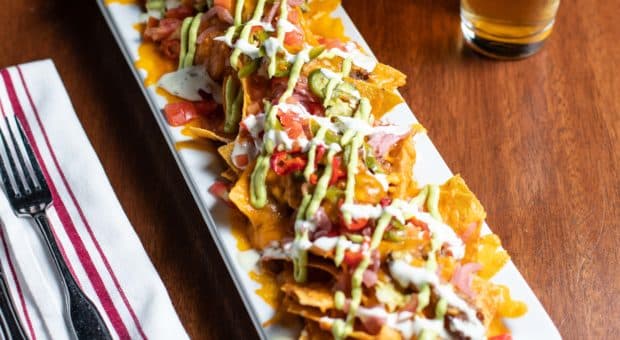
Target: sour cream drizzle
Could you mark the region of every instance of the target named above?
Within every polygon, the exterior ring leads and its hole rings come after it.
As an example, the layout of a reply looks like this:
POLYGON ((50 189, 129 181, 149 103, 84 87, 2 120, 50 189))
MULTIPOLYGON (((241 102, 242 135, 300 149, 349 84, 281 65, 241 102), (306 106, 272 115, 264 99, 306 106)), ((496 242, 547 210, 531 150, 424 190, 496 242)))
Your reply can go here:
POLYGON ((344 59, 351 59, 352 63, 357 66, 369 72, 373 71, 377 64, 376 60, 371 56, 367 55, 360 51, 356 44, 350 42, 345 45, 344 50, 337 48, 333 48, 326 51, 323 55, 326 58, 330 58, 334 56, 338 56, 344 59))
MULTIPOLYGON (((476 315, 476 310, 454 292, 454 288, 449 284, 442 284, 436 273, 425 268, 415 267, 402 260, 395 260, 389 266, 391 275, 401 286, 406 287, 412 285, 420 288, 425 285, 429 285, 433 287, 434 291, 440 298, 445 300, 448 305, 458 309, 464 313, 467 317, 465 320, 457 318, 452 318, 452 326, 457 330, 463 333, 464 335, 473 339, 484 339, 486 331, 485 327, 476 315)), ((422 328, 420 331, 426 328, 422 328)))

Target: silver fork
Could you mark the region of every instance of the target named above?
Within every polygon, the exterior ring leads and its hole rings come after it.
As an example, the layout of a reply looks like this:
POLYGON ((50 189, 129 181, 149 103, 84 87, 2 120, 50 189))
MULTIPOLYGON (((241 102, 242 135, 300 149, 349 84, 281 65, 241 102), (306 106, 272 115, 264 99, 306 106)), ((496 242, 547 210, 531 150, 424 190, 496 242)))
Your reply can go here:
POLYGON ((4 125, 0 119, 0 138, 4 148, 4 153, 0 162, 0 174, 2 178, 3 185, 13 210, 18 217, 33 218, 47 245, 58 271, 64 291, 66 312, 68 313, 71 328, 77 339, 111 339, 110 333, 97 309, 80 288, 71 273, 59 249, 58 244, 50 227, 46 214, 46 210, 52 203, 52 196, 40 166, 25 135, 19 119, 4 117, 4 125))

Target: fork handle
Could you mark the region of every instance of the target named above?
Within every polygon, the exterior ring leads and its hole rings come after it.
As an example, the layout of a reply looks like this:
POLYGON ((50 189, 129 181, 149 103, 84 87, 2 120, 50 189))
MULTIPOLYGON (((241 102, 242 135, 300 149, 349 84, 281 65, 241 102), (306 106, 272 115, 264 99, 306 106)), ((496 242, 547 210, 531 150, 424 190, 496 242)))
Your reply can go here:
POLYGON ((65 299, 66 305, 70 318, 71 324, 76 336, 80 340, 84 339, 95 340, 106 340, 111 339, 111 335, 101 316, 92 302, 88 298, 80 288, 71 273, 64 259, 51 229, 45 213, 40 213, 33 216, 36 223, 48 246, 50 252, 62 279, 61 281, 65 289, 65 299))
POLYGON ((5 275, 0 269, 0 320, 3 339, 14 340, 27 340, 24 330, 19 320, 19 318, 9 291, 5 275))

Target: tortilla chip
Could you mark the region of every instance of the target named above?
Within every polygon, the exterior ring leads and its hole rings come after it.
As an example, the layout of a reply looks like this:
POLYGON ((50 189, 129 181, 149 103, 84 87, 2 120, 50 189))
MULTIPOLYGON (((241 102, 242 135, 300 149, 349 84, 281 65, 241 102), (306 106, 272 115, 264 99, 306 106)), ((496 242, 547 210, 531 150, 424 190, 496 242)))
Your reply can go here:
POLYGON ((412 133, 408 137, 401 139, 397 145, 393 148, 386 157, 386 160, 391 164, 391 170, 387 178, 390 184, 389 192, 392 198, 396 198, 405 199, 413 197, 418 190, 417 184, 413 176, 413 169, 416 159, 416 154, 412 133))
POLYGON ((321 329, 318 323, 307 320, 299 338, 299 340, 329 340, 333 339, 331 332, 321 329))
POLYGON ((343 59, 340 57, 334 57, 332 58, 316 58, 307 63, 303 66, 301 74, 306 77, 313 71, 317 69, 323 68, 324 69, 328 69, 335 72, 341 72, 343 59))
POLYGON ((285 298, 282 304, 282 308, 289 313, 303 317, 303 318, 317 322, 319 322, 324 315, 319 309, 308 306, 304 306, 296 302, 290 298, 285 298))
MULTIPOLYGON (((257 1, 258 0, 245 0, 243 5, 242 16, 244 22, 250 20, 253 14, 256 7, 257 1)), ((234 12, 234 7, 233 10, 234 12)))
POLYGON ((229 143, 231 140, 210 130, 204 129, 198 127, 190 126, 186 126, 182 131, 183 135, 188 135, 194 137, 199 137, 208 139, 214 141, 224 143, 229 143))
POLYGON ((269 80, 254 73, 246 78, 241 79, 241 85, 244 92, 244 101, 242 109, 242 120, 251 114, 257 114, 263 111, 263 99, 268 97, 268 92, 271 87, 270 86, 269 80))
POLYGON ((481 311, 484 317, 484 325, 488 328, 496 317, 517 317, 527 313, 527 306, 522 302, 511 299, 509 288, 503 285, 498 285, 474 275, 472 279, 472 290, 476 293, 475 304, 477 308, 481 311))
POLYGON ((359 91, 362 97, 368 98, 371 104, 373 116, 377 119, 379 119, 394 108, 397 105, 403 102, 403 99, 395 91, 382 88, 375 84, 369 82, 348 77, 345 77, 346 81, 352 83, 359 91))
POLYGON ((311 259, 309 259, 307 266, 311 268, 314 268, 330 274, 335 278, 339 273, 339 271, 332 262, 327 263, 326 261, 322 261, 315 258, 311 259))
POLYGON ((431 241, 420 238, 416 229, 410 228, 411 232, 408 235, 411 237, 407 237, 402 241, 398 242, 394 242, 385 240, 381 242, 378 248, 381 256, 381 260, 385 261, 390 253, 396 252, 399 253, 403 253, 405 252, 411 254, 415 257, 421 257, 424 245, 429 244, 431 241))
POLYGON ((184 135, 192 137, 204 138, 222 143, 230 143, 234 138, 234 134, 228 134, 223 131, 224 122, 222 118, 214 119, 201 118, 192 121, 185 125, 181 132, 184 135))
MULTIPOLYGON (((306 326, 299 339, 332 339, 333 337, 331 333, 331 323, 323 318, 325 315, 321 313, 318 309, 301 305, 289 299, 285 299, 283 305, 286 311, 292 314, 300 316, 304 318, 306 322, 306 326)), ((372 335, 360 330, 354 330, 353 332, 349 333, 347 338, 363 340, 374 340, 372 339, 385 340, 402 339, 400 332, 391 328, 384 326, 378 334, 372 335)))
POLYGON ((400 332, 399 331, 389 327, 385 326, 384 326, 381 331, 377 336, 377 340, 390 340, 401 339, 403 338, 400 332))
POLYGON ((220 176, 229 181, 234 183, 237 180, 238 176, 237 172, 231 168, 228 168, 220 174, 220 176))
POLYGON ((376 85, 381 88, 392 91, 406 84, 406 75, 394 68, 390 66, 381 63, 377 63, 377 64, 373 71, 370 73, 368 81, 376 85))
POLYGON ((279 299, 280 291, 275 276, 268 272, 260 271, 252 271, 248 274, 252 280, 260 285, 260 287, 254 291, 265 302, 271 306, 277 308, 280 298, 279 299))
POLYGON ((245 169, 229 193, 229 198, 237 207, 250 221, 251 227, 248 231, 248 238, 255 249, 263 249, 274 241, 278 242, 285 237, 290 236, 289 228, 291 230, 289 214, 285 206, 277 205, 269 201, 266 206, 260 209, 254 208, 250 201, 250 177, 254 167, 253 165, 245 169))
POLYGON ((234 147, 234 143, 230 142, 219 147, 217 150, 220 155, 224 160, 229 167, 229 169, 233 171, 238 174, 240 171, 234 164, 232 160, 232 155, 234 147))
POLYGON ((305 42, 311 46, 316 46, 320 44, 311 29, 310 24, 308 20, 305 15, 302 15, 298 17, 300 18, 299 22, 299 25, 304 35, 304 38, 305 42))
MULTIPOLYGON (((445 222, 453 228, 459 235, 463 235, 470 227, 472 223, 481 223, 486 217, 486 213, 482 205, 479 201, 467 186, 465 182, 460 175, 454 176, 441 186, 441 191, 439 203, 439 207, 440 213, 445 222)), ((469 235, 468 239, 477 239, 479 235, 469 235)))
POLYGON ((331 289, 327 284, 321 283, 311 283, 302 285, 297 283, 287 283, 280 288, 288 297, 294 297, 295 301, 304 306, 309 306, 317 308, 323 313, 335 307, 333 296, 331 289))
POLYGON ((299 184, 294 181, 292 173, 286 176, 280 176, 273 172, 269 172, 266 180, 266 184, 270 193, 277 202, 281 204, 286 204, 293 209, 297 209, 301 203, 303 195, 299 184))
POLYGON ((506 334, 510 334, 510 331, 506 326, 503 321, 501 317, 497 316, 495 316, 492 320, 488 326, 487 331, 487 338, 491 338, 495 336, 506 334))
POLYGON ((308 3, 308 10, 304 15, 310 30, 313 34, 327 38, 332 38, 340 40, 344 42, 350 39, 345 35, 344 26, 340 18, 335 18, 330 15, 340 4, 340 0, 315 0, 308 3))
POLYGON ((482 268, 478 273, 479 276, 486 279, 490 279, 493 276, 507 263, 510 258, 506 251, 501 248, 501 242, 498 236, 494 234, 488 234, 480 238, 476 245, 476 253, 473 261, 481 264, 482 268))

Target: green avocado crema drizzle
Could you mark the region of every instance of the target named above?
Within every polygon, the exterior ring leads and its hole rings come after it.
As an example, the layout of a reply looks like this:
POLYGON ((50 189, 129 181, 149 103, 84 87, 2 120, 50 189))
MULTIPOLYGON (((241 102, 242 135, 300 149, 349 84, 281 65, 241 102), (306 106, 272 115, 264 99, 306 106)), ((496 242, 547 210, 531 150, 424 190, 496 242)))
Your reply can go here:
POLYGON ((430 294, 431 292, 429 284, 425 284, 421 286, 421 287, 417 297, 418 297, 418 302, 416 310, 417 312, 421 312, 423 309, 427 307, 430 302, 430 294))
POLYGON ((179 59, 178 68, 179 69, 185 68, 193 65, 196 49, 196 42, 201 21, 202 13, 198 13, 195 17, 189 17, 184 19, 182 23, 181 30, 181 38, 179 59))
POLYGON ((430 214, 438 221, 443 222, 443 220, 439 212, 439 202, 440 190, 438 185, 429 185, 429 191, 427 203, 427 208, 430 214))
MULTIPOLYGON (((267 194, 265 182, 266 176, 269 169, 269 161, 275 147, 269 138, 263 144, 263 153, 257 158, 257 162, 251 177, 250 194, 250 202, 252 206, 259 209, 264 207, 267 202, 267 194)), ((279 103, 285 102, 291 96, 299 78, 303 66, 309 59, 309 52, 310 48, 306 47, 297 55, 291 71, 286 90, 279 99, 279 103)), ((269 136, 269 130, 273 130, 276 126, 278 107, 276 104, 268 110, 265 126, 265 137, 269 136)))
POLYGON ((338 309, 340 310, 343 309, 346 301, 346 297, 343 291, 336 291, 334 295, 334 306, 338 309))
MULTIPOLYGON (((353 137, 350 144, 348 146, 347 175, 347 179, 345 191, 345 204, 352 204, 354 200, 355 188, 355 177, 357 173, 358 163, 358 152, 364 141, 364 135, 358 132, 353 137)), ((362 98, 360 102, 359 107, 354 117, 366 120, 370 117, 371 108, 369 100, 366 98, 362 98)), ((343 212, 343 217, 346 224, 350 223, 352 219, 349 211, 343 212)), ((344 134, 342 139, 345 139, 353 129, 348 129, 344 134)))
MULTIPOLYGON (((295 248, 294 246, 295 253, 293 257, 294 271, 294 279, 298 282, 305 282, 307 277, 307 251, 303 245, 309 241, 309 231, 305 228, 300 231, 296 230, 296 234, 294 242, 295 248)), ((305 194, 300 205, 296 218, 296 222, 303 221, 303 212, 310 202, 311 198, 310 194, 305 194)))
POLYGON ((191 24, 193 20, 193 18, 189 17, 183 20, 181 28, 181 36, 180 53, 179 58, 178 69, 182 69, 184 67, 185 57, 187 52, 188 40, 188 35, 191 24))
POLYGON ((419 340, 433 340, 437 338, 437 334, 431 330, 425 329, 421 331, 417 338, 419 340))
POLYGON ((310 176, 314 173, 316 160, 317 143, 323 142, 328 129, 324 126, 321 126, 317 132, 311 143, 311 145, 308 154, 308 161, 304 170, 304 178, 309 181, 310 180, 310 176))
POLYGON ((335 144, 330 145, 329 150, 327 154, 327 165, 324 170, 316 185, 312 198, 305 212, 305 216, 308 221, 314 216, 326 194, 326 191, 329 185, 333 170, 333 158, 337 152, 342 151, 338 144, 334 143, 335 144))
POLYGON ((362 294, 362 287, 361 289, 363 275, 371 262, 370 255, 372 251, 378 247, 389 224, 392 218, 391 214, 384 212, 379 219, 374 232, 373 233, 368 251, 366 251, 362 260, 358 265, 352 276, 351 287, 351 301, 349 306, 349 310, 347 314, 346 321, 339 319, 335 320, 332 325, 332 334, 336 340, 344 339, 352 332, 357 310, 361 302, 362 294))
POLYGON ((342 78, 349 75, 352 67, 352 62, 351 58, 346 58, 348 59, 343 60, 342 68, 342 72, 336 77, 330 78, 325 91, 325 97, 323 103, 325 107, 333 95, 333 93, 337 86, 342 82, 343 82, 342 78))
MULTIPOLYGON (((306 220, 310 220, 314 215, 320 206, 320 204, 325 196, 331 175, 332 171, 332 162, 334 155, 341 149, 335 142, 330 148, 327 156, 328 160, 328 164, 323 174, 319 180, 313 194, 305 194, 297 213, 296 221, 304 221, 304 215, 306 220)), ((294 244, 295 254, 293 259, 294 269, 294 277, 297 282, 305 282, 307 270, 306 268, 307 262, 307 250, 304 246, 309 240, 307 227, 299 231, 296 226, 296 232, 294 244)))
MULTIPOLYGON (((438 185, 429 185, 428 188, 427 208, 432 217, 438 221, 442 222, 442 218, 439 212, 438 204, 439 202, 440 190, 438 185)), ((436 251, 441 247, 441 245, 433 233, 431 240, 431 249, 429 253, 427 262, 425 267, 430 271, 435 271, 437 267, 436 251)))
POLYGON ((338 240, 335 252, 334 259, 335 264, 338 268, 340 266, 344 259, 345 253, 345 242, 347 241, 347 237, 343 235, 341 235, 338 240))
MULTIPOLYGON (((270 78, 274 76, 276 72, 277 64, 277 50, 275 50, 273 55, 269 55, 270 60, 268 67, 268 74, 270 78)), ((277 35, 278 47, 283 45, 286 32, 284 26, 277 24, 277 35)), ((287 20, 288 16, 288 10, 287 1, 280 1, 280 20, 287 20)))
POLYGON ((200 26, 202 13, 198 13, 192 20, 190 25, 188 34, 189 42, 187 48, 187 52, 184 58, 183 67, 188 67, 193 65, 196 49, 196 42, 198 34, 198 30, 200 26))
POLYGON ((435 318, 440 320, 444 319, 445 315, 447 311, 448 304, 446 298, 442 298, 437 302, 435 310, 435 318))
POLYGON ((166 5, 164 0, 147 0, 145 6, 145 7, 149 12, 152 11, 156 11, 163 15, 166 9, 166 5))
MULTIPOLYGON (((250 21, 247 22, 243 28, 239 37, 239 40, 243 40, 247 41, 250 35, 252 29, 252 25, 248 25, 249 22, 256 22, 262 18, 266 0, 259 0, 256 6, 252 17, 250 21)), ((241 49, 236 46, 231 55, 230 59, 230 63, 233 68, 237 70, 237 66, 241 53, 241 49)), ((236 7, 235 18, 237 18, 237 9, 236 7)), ((238 1, 242 3, 244 1, 238 1)))
POLYGON ((224 108, 225 113, 224 132, 229 133, 233 133, 237 131, 241 118, 241 114, 243 102, 243 90, 242 88, 233 77, 228 77, 225 82, 225 93, 224 108))
POLYGON ((244 0, 237 0, 236 3, 235 10, 235 14, 234 18, 233 25, 228 28, 224 36, 224 40, 230 44, 228 45, 232 45, 232 41, 238 28, 241 26, 242 22, 242 12, 244 4, 244 0))

